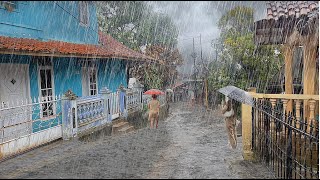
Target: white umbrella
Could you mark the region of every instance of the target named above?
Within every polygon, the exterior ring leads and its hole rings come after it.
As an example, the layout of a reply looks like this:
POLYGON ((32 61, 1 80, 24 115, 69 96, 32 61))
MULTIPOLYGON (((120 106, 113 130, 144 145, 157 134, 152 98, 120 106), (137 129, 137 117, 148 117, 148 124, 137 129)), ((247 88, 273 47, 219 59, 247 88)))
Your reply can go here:
POLYGON ((167 92, 169 92, 173 93, 173 90, 171 89, 166 89, 167 92))
POLYGON ((247 92, 237 87, 233 86, 228 86, 221 88, 217 91, 229 97, 230 98, 242 103, 252 106, 253 106, 253 97, 247 92))

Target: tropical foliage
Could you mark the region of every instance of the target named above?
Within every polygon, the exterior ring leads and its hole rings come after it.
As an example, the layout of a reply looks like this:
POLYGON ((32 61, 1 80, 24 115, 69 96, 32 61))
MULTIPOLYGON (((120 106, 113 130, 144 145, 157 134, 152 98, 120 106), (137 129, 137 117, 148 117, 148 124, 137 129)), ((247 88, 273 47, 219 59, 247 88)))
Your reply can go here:
POLYGON ((176 47, 178 34, 178 29, 170 18, 163 14, 154 12, 152 8, 145 2, 141 1, 99 1, 97 6, 98 12, 98 23, 101 31, 109 34, 116 39, 132 49, 146 54, 161 60, 164 61, 166 66, 162 67, 159 67, 153 64, 143 63, 144 64, 139 63, 131 64, 129 73, 131 77, 134 77, 144 84, 146 88, 152 87, 153 88, 162 88, 170 84, 165 79, 167 75, 172 79, 177 75, 173 75, 176 71, 176 65, 172 64, 173 62, 177 63, 182 61, 182 57, 176 47), (176 62, 175 62, 177 58, 180 59, 176 62))
POLYGON ((218 41, 220 45, 219 49, 220 52, 218 61, 214 62, 210 65, 209 88, 214 91, 227 85, 233 85, 243 89, 250 87, 256 87, 257 91, 264 92, 269 81, 275 73, 279 71, 283 63, 283 59, 282 55, 277 53, 279 50, 279 46, 257 46, 254 44, 253 25, 254 20, 253 17, 253 9, 246 7, 236 7, 222 16, 218 24, 221 31, 220 37, 218 41))
POLYGON ((181 65, 183 61, 182 57, 178 50, 179 49, 173 49, 167 48, 163 46, 148 46, 146 49, 146 55, 156 58, 161 59, 164 63, 164 65, 160 66, 153 64, 148 63, 140 64, 133 64, 129 72, 141 82, 145 82, 145 89, 149 89, 154 88, 162 89, 172 85, 178 74, 177 69, 176 71, 176 66, 181 65))
MULTIPOLYGON (((254 43, 254 35, 253 31, 254 23, 254 12, 252 8, 239 6, 227 12, 220 18, 218 26, 221 31, 220 37, 215 44, 214 48, 218 48, 217 52, 219 52, 217 61, 213 62, 209 65, 209 69, 208 83, 209 95, 211 104, 220 103, 223 96, 217 92, 218 89, 229 85, 235 86, 245 90, 250 87, 256 87, 258 92, 265 92, 268 83, 279 70, 283 64, 283 58, 281 53, 278 53, 281 47, 277 46, 256 46, 254 43)), ((237 103, 235 107, 238 117, 240 114, 240 104, 237 103)))

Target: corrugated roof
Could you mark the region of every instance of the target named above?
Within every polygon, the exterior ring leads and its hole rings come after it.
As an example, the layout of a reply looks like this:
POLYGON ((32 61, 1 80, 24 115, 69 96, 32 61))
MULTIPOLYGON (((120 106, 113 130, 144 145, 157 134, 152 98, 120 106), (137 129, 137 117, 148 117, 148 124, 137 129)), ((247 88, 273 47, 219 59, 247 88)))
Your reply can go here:
POLYGON ((78 44, 66 42, 58 41, 42 41, 34 39, 8 37, 4 36, 0 36, 0 50, 2 54, 13 54, 17 53, 21 54, 26 53, 31 53, 52 56, 60 56, 69 57, 71 56, 89 58, 115 58, 131 60, 140 60, 154 62, 163 64, 163 62, 154 58, 145 55, 137 52, 125 46, 113 38, 109 35, 99 32, 99 42, 101 42, 101 45, 86 44, 78 44))

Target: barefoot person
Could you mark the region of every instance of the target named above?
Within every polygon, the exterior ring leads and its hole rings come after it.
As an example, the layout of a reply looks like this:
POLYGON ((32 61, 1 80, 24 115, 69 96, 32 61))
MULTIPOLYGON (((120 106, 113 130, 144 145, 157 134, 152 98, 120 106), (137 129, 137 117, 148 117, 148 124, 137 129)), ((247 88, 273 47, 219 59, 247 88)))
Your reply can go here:
POLYGON ((226 127, 229 139, 229 143, 233 149, 235 149, 237 145, 236 134, 236 124, 235 115, 232 107, 232 103, 230 99, 226 96, 225 98, 225 102, 223 104, 221 112, 225 118, 226 127))
POLYGON ((160 103, 157 99, 157 95, 152 95, 152 99, 148 104, 149 114, 150 128, 153 128, 153 124, 155 120, 156 122, 156 128, 158 128, 158 123, 160 108, 160 103))

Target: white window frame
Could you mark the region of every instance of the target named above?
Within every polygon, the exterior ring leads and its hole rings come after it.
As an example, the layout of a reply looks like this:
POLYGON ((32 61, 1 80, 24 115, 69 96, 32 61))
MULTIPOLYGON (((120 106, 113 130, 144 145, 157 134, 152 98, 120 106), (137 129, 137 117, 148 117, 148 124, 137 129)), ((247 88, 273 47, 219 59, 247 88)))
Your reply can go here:
POLYGON ((88 67, 88 82, 89 88, 88 86, 89 91, 89 93, 88 91, 89 96, 96 95, 98 94, 98 68, 94 66, 92 67, 88 67), (95 71, 95 82, 91 82, 91 79, 92 71, 95 71), (95 85, 96 88, 94 89, 91 89, 91 85, 95 85), (91 92, 92 90, 95 91, 95 94, 91 94, 91 92))
MULTIPOLYGON (((51 63, 51 65, 46 65, 44 66, 40 65, 38 61, 37 60, 38 74, 38 79, 39 91, 40 103, 39 101, 40 107, 40 118, 49 118, 56 115, 56 107, 54 102, 52 102, 52 115, 48 115, 48 114, 45 116, 44 117, 42 105, 45 104, 50 104, 48 103, 47 103, 43 100, 47 100, 49 99, 48 95, 46 96, 44 98, 42 95, 42 91, 45 90, 47 91, 47 94, 49 89, 51 89, 52 93, 51 97, 51 101, 53 101, 55 96, 54 85, 54 77, 53 64, 52 59, 45 59, 45 61, 50 61, 51 63), (43 89, 41 87, 41 76, 40 71, 42 70, 51 70, 51 88, 47 88, 43 89)), ((46 72, 45 75, 46 77, 46 72)), ((47 86, 47 81, 46 84, 47 86)))
POLYGON ((89 9, 89 5, 87 1, 79 1, 79 20, 81 25, 87 27, 88 27, 90 23, 90 19, 89 16, 90 18, 89 9))

